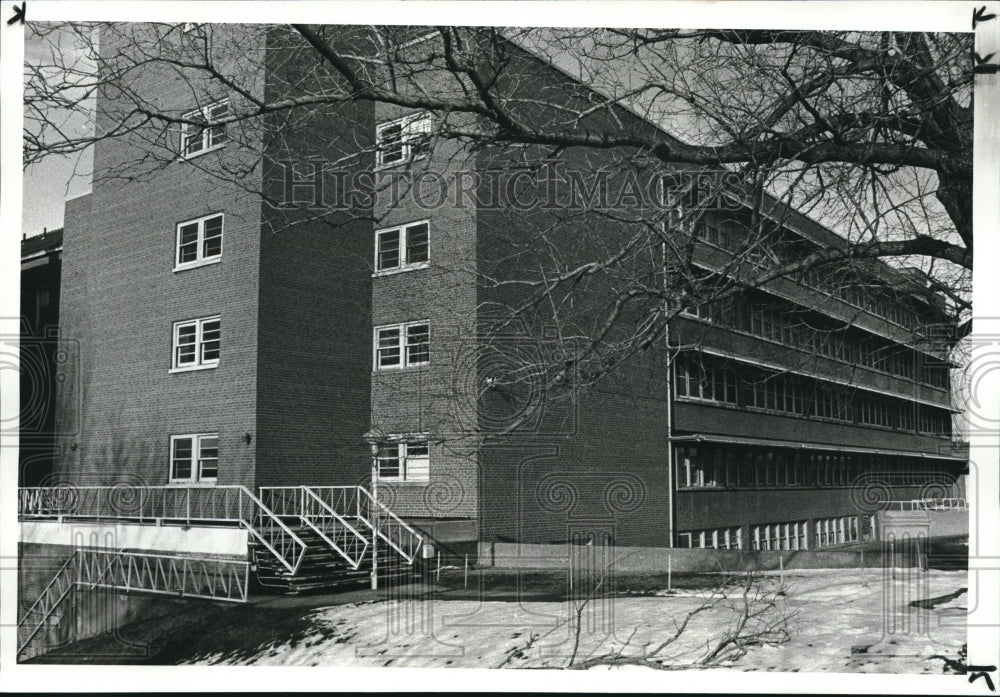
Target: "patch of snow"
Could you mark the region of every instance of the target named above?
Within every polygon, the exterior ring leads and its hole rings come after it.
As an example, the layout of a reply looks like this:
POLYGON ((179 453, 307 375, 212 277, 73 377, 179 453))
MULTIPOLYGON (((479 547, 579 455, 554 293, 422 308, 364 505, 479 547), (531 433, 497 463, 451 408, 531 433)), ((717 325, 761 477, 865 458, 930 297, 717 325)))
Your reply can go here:
MULTIPOLYGON (((423 599, 419 597, 318 608, 307 616, 314 630, 299 638, 237 656, 214 655, 203 657, 198 663, 218 665, 298 665, 439 667, 564 667, 574 655, 576 662, 615 653, 640 659, 675 632, 676 623, 705 602, 710 592, 684 589, 638 597, 611 596, 591 599, 582 609, 579 638, 573 631, 578 606, 567 602, 423 599)), ((798 570, 785 573, 782 587, 777 573, 765 574, 764 586, 783 591, 777 606, 786 613, 790 640, 779 645, 756 645, 729 667, 735 670, 942 673, 944 661, 934 656, 957 658, 967 632, 961 608, 968 602, 965 594, 928 610, 910 606, 911 601, 938 597, 957 591, 968 583, 965 571, 898 570, 894 579, 891 571, 879 569, 798 570)), ((698 659, 731 623, 741 594, 735 586, 728 600, 693 616, 682 635, 658 655, 668 662, 687 665, 698 659)), ((619 669, 647 669, 642 665, 615 667, 619 669)))

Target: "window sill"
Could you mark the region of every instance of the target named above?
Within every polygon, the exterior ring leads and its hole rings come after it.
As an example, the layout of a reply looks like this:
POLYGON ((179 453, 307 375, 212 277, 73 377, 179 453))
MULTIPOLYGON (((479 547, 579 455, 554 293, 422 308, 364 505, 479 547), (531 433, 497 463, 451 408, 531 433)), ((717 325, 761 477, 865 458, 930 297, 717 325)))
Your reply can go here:
POLYGON ((381 485, 405 486, 422 487, 428 486, 431 482, 427 481, 401 480, 389 479, 378 479, 377 483, 381 485))
POLYGON ((429 268, 429 262, 423 262, 418 264, 408 265, 400 267, 375 271, 372 275, 372 278, 395 275, 397 274, 429 268))
POLYGON ((200 150, 190 154, 182 154, 178 156, 178 161, 186 161, 194 159, 208 153, 223 149, 227 143, 222 143, 206 149, 200 150))
POLYGON ((406 158, 401 160, 388 163, 376 163, 374 170, 379 171, 392 169, 414 164, 415 163, 427 159, 427 154, 422 154, 420 155, 406 158))
POLYGON ((417 365, 410 366, 390 367, 377 368, 372 371, 372 375, 378 375, 413 372, 418 372, 430 367, 429 362, 417 365))
POLYGON ((201 267, 217 264, 221 262, 221 255, 207 259, 175 266, 171 272, 175 273, 201 267))
POLYGON ((168 482, 167 486, 171 487, 202 488, 208 489, 217 487, 218 485, 217 481, 203 480, 196 481, 188 480, 172 480, 168 482))
POLYGON ((218 368, 218 363, 214 364, 206 365, 190 366, 171 368, 168 372, 169 374, 190 372, 194 372, 218 368))

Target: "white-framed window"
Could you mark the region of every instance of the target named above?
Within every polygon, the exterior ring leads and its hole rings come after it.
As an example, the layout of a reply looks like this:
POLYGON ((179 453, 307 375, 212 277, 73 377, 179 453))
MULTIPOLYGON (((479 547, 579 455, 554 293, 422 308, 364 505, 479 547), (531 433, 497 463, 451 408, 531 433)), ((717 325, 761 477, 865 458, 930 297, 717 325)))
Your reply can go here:
POLYGON ((425 482, 429 481, 429 447, 426 435, 407 439, 397 443, 382 444, 376 459, 376 470, 379 481, 392 481, 425 482))
POLYGON ((173 328, 172 370, 190 370, 215 367, 219 364, 221 344, 221 321, 219 315, 191 320, 175 322, 173 328))
POLYGON ((189 268, 219 261, 222 254, 224 215, 219 213, 183 222, 177 225, 175 264, 175 270, 189 268))
POLYGON ((429 150, 431 126, 431 115, 426 113, 417 113, 376 126, 376 149, 377 165, 386 166, 404 162, 424 156, 429 150))
POLYGON ((375 269, 377 272, 425 267, 429 260, 429 221, 421 221, 402 226, 376 231, 375 269))
POLYGON ((374 339, 374 365, 376 370, 421 366, 429 363, 429 347, 430 341, 429 322, 424 321, 376 327, 374 339))
POLYGON ((181 153, 182 157, 188 158, 222 146, 227 140, 226 126, 216 122, 229 115, 229 100, 223 100, 191 111, 184 114, 182 118, 204 125, 182 124, 181 141, 181 153))
POLYGON ((218 433, 193 434, 174 435, 170 437, 170 464, 169 479, 171 483, 192 482, 216 483, 218 477, 219 457, 219 440, 218 433))

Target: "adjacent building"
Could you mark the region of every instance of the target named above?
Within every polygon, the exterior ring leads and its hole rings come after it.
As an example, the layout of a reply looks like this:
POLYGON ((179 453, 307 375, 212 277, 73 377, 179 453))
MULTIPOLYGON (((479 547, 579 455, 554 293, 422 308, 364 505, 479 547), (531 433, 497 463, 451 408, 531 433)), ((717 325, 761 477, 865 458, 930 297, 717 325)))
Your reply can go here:
POLYGON ((63 232, 61 228, 21 239, 20 303, 21 311, 20 355, 19 484, 27 486, 37 486, 45 483, 51 472, 56 453, 55 446, 55 392, 57 381, 63 377, 62 367, 71 355, 64 350, 60 352, 59 329, 60 287, 63 232))

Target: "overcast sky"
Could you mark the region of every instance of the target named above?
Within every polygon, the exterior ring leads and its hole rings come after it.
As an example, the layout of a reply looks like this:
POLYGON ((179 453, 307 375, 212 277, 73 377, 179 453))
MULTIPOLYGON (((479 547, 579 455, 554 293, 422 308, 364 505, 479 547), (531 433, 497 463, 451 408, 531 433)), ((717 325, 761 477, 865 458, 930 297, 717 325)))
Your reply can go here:
MULTIPOLYGON (((67 156, 51 156, 24 171, 21 233, 30 236, 42 233, 44 228, 53 229, 63 226, 64 200, 87 193, 91 190, 92 150, 88 148, 84 153, 67 156)), ((25 61, 38 64, 50 49, 50 39, 39 39, 26 31, 25 61)), ((66 122, 68 128, 88 130, 93 124, 79 120, 66 122)))

